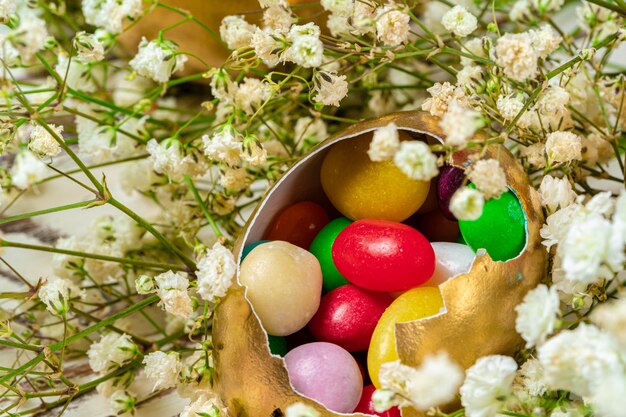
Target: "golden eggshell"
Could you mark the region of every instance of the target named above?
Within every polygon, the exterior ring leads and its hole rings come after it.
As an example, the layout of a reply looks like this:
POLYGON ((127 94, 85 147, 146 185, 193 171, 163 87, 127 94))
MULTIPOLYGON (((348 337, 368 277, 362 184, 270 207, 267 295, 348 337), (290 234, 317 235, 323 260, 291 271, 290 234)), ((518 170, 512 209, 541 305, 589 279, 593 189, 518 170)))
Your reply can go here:
MULTIPOLYGON (((446 313, 410 322, 396 324, 397 351, 400 359, 408 365, 418 365, 425 356, 444 350, 456 361, 466 368, 472 365, 478 357, 490 354, 513 354, 523 341, 515 331, 515 306, 521 302, 526 292, 539 284, 545 273, 546 253, 542 246, 539 231, 543 222, 541 207, 537 193, 532 187, 522 167, 503 146, 492 145, 487 149, 486 156, 499 159, 507 177, 508 184, 519 198, 527 217, 527 245, 518 257, 506 262, 494 262, 486 255, 477 258, 470 272, 450 280, 439 286, 446 309, 446 313)), ((234 416, 282 416, 289 405, 298 400, 315 408, 324 417, 339 416, 314 401, 296 393, 291 386, 282 358, 270 354, 266 335, 245 295, 244 288, 236 284, 217 307, 213 327, 214 354, 216 374, 215 388, 234 416)), ((251 217, 234 253, 240 256, 242 245, 261 240, 270 226, 274 214, 297 201, 324 199, 318 178, 321 163, 330 146, 339 141, 350 140, 393 122, 414 137, 434 143, 444 141, 437 119, 424 113, 408 112, 394 114, 355 124, 322 143, 285 173, 267 193, 251 217)), ((466 166, 472 156, 470 151, 455 153, 453 164, 459 167, 466 166)), ((419 416, 424 414, 411 409, 404 409, 403 416, 419 416)))

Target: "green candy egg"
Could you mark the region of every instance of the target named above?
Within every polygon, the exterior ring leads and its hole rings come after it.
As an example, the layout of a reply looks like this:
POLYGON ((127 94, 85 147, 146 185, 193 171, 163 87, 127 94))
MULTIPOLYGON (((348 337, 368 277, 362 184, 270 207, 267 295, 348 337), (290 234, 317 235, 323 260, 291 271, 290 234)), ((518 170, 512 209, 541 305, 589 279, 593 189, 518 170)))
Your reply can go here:
MULTIPOLYGON (((459 221, 462 237, 475 252, 483 247, 494 261, 506 261, 518 256, 524 248, 526 241, 526 218, 520 202, 514 193, 509 190, 501 195, 499 199, 492 199, 484 203, 482 215, 475 221, 459 221)), ((475 188, 471 183, 470 187, 475 188)))
POLYGON ((346 218, 342 217, 333 220, 322 229, 315 238, 310 246, 309 250, 318 260, 321 267, 323 278, 323 291, 327 292, 349 283, 337 269, 332 258, 332 246, 336 238, 352 221, 346 218))
POLYGON ((287 345, 286 338, 281 336, 276 336, 268 335, 268 341, 271 354, 277 355, 282 357, 286 355, 287 351, 287 345))

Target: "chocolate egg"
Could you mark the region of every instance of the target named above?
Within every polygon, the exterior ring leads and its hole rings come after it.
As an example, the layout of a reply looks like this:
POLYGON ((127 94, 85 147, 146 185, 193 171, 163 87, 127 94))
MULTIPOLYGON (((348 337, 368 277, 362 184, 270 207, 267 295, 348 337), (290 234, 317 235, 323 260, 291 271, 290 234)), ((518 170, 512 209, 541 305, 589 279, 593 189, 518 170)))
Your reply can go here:
POLYGON ((271 241, 260 245, 253 249, 243 261, 240 270, 239 280, 247 289, 246 294, 266 331, 271 335, 282 336, 292 334, 305 326, 318 309, 321 295, 322 277, 319 263, 315 257, 307 251, 287 242, 279 241, 271 241))
POLYGON ((288 352, 284 359, 291 383, 295 390, 317 401, 330 410, 342 413, 350 413, 354 410, 360 399, 363 384, 360 370, 356 360, 344 349, 334 344, 322 342, 316 342, 300 346, 288 352))
MULTIPOLYGON (((321 169, 321 184, 326 194, 335 207, 345 216, 354 220, 368 218, 382 219, 396 221, 403 221, 417 211, 425 201, 430 187, 430 182, 414 180, 405 175, 392 161, 373 162, 367 152, 369 148, 370 136, 353 140, 339 142, 332 147, 324 159, 321 169)), ((411 139, 407 133, 401 132, 401 139, 411 139)))
POLYGON ((332 248, 332 255, 334 263, 341 274, 349 281, 361 287, 376 291, 390 292, 407 290, 416 287, 428 280, 432 276, 435 266, 435 257, 433 249, 427 239, 416 230, 404 224, 383 220, 366 219, 357 221, 348 226, 338 235, 332 248))
POLYGON ((280 240, 288 242, 307 250, 315 237, 324 226, 329 222, 329 218, 325 210, 319 205, 310 201, 304 201, 289 206, 280 212, 273 221, 273 224, 266 236, 266 240, 280 240))
POLYGON ((380 317, 393 300, 388 294, 370 291, 348 284, 331 291, 322 297, 318 311, 311 320, 308 326, 312 334, 317 340, 336 344, 351 352, 365 350, 369 347, 371 337, 380 317))
POLYGON ((444 306, 440 291, 435 287, 420 287, 408 291, 396 298, 383 314, 380 319, 372 336, 368 353, 368 371, 373 384, 380 388, 378 375, 382 364, 399 359, 397 351, 395 328, 396 323, 413 321, 438 314, 444 306))
POLYGON ((348 282, 337 269, 332 258, 332 247, 336 238, 348 225, 352 223, 349 219, 341 217, 333 220, 324 227, 315 238, 311 244, 309 250, 318 260, 322 269, 323 281, 323 291, 327 292, 348 283, 348 282))

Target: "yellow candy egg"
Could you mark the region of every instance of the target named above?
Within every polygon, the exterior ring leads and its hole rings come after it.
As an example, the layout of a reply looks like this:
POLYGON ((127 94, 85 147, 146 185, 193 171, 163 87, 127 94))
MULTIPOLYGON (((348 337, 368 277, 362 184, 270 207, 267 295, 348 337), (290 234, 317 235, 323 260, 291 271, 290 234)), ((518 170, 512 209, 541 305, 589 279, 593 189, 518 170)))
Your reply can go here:
MULTIPOLYGON (((427 198, 431 182, 411 179, 406 175, 391 161, 372 162, 367 153, 371 139, 371 133, 362 138, 344 141, 334 144, 324 159, 321 171, 321 183, 326 194, 335 207, 344 215, 349 218, 355 220, 367 218, 380 219, 400 222, 408 218, 418 210, 427 198)), ((400 133, 400 140, 409 140, 412 138, 404 131, 400 133)))
POLYGON ((367 361, 369 374, 374 385, 380 388, 378 375, 382 364, 399 359, 396 349, 395 323, 407 322, 438 314, 444 305, 439 289, 435 287, 418 287, 402 294, 387 308, 381 317, 373 334, 370 344, 367 361))

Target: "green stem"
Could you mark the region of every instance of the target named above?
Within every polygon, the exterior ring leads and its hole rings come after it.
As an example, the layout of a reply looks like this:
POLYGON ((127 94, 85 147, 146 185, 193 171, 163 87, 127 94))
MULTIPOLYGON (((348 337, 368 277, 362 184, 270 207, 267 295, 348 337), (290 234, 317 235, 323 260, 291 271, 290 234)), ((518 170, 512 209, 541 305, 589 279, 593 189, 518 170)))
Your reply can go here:
POLYGON ((94 203, 98 202, 99 200, 94 199, 87 201, 81 202, 60 206, 47 209, 30 212, 0 219, 0 225, 16 221, 34 217, 51 213, 63 211, 78 208, 87 206, 94 203))
POLYGON ((200 206, 205 216, 212 228, 215 234, 218 238, 222 236, 222 234, 206 206, 192 180, 189 176, 185 174, 184 177, 185 180, 192 192, 196 200, 200 206))

